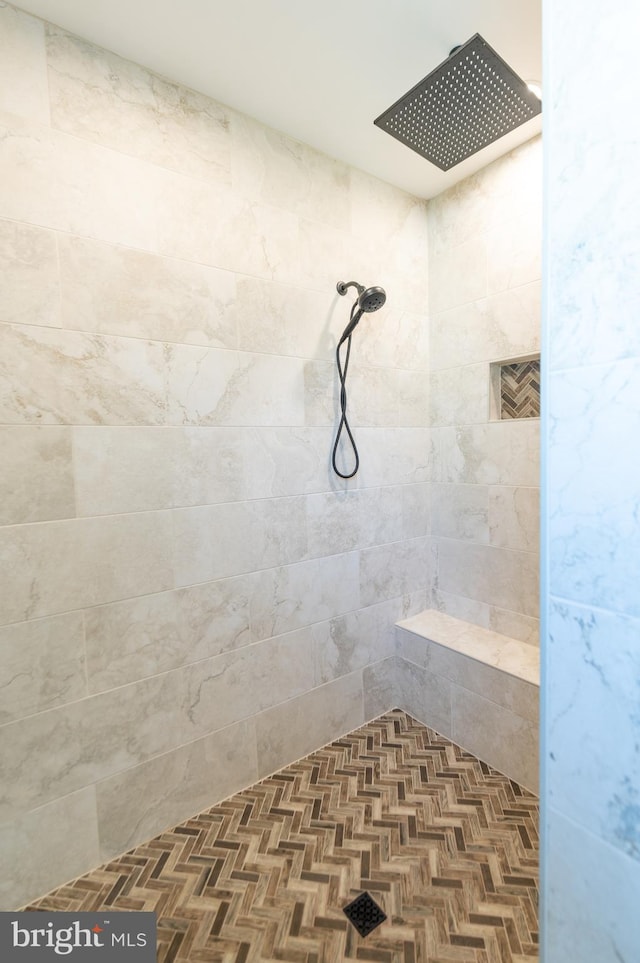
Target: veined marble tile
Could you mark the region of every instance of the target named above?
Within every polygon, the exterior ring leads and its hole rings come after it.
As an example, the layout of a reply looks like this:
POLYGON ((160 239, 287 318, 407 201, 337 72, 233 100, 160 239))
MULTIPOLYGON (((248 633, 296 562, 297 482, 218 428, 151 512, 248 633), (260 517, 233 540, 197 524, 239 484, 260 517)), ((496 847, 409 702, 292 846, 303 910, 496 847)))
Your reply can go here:
POLYGON ((177 176, 138 159, 110 150, 56 130, 27 126, 13 129, 2 128, 0 135, 0 210, 5 217, 63 231, 154 251, 158 243, 159 206, 177 176))
POLYGON ((0 450, 2 454, 2 468, 0 472, 0 525, 11 525, 26 522, 73 517, 76 513, 71 451, 71 434, 69 429, 64 427, 0 427, 0 450))
POLYGON ((182 586, 241 574, 299 561, 307 555, 304 496, 249 501, 175 510, 171 513, 173 528, 172 550, 176 584, 182 586))
POLYGON ((505 610, 495 606, 490 606, 488 627, 501 634, 538 647, 540 643, 540 622, 539 618, 523 615, 522 613, 505 610))
POLYGON ((551 961, 577 960, 592 961, 633 961, 640 943, 640 922, 637 911, 640 894, 640 875, 637 862, 596 837, 582 826, 553 807, 549 807, 547 874, 548 888, 546 920, 543 931, 545 956, 551 961))
POLYGON ((490 254, 487 259, 487 289, 489 294, 516 287, 541 279, 542 238, 542 213, 541 170, 534 184, 527 185, 527 190, 532 192, 525 208, 518 210, 516 215, 501 224, 487 234, 487 243, 490 254))
POLYGON ((538 728, 536 724, 511 711, 496 704, 469 690, 451 683, 452 711, 452 740, 533 792, 538 790, 538 728))
POLYGON ((358 427, 356 437, 360 455, 360 468, 356 478, 360 486, 380 486, 400 484, 417 484, 426 482, 430 479, 431 463, 429 454, 429 428, 399 428, 395 429, 358 427))
POLYGON ((34 123, 49 125, 49 95, 48 91, 44 28, 44 22, 6 4, 0 10, 0 111, 23 117, 34 123))
POLYGON ((371 316, 371 323, 358 328, 358 356, 362 364, 386 366, 397 368, 427 370, 429 358, 429 320, 426 313, 411 313, 400 308, 398 293, 394 288, 387 292, 387 301, 383 309, 371 316))
POLYGON ((395 656, 365 667, 363 671, 364 710, 365 720, 374 719, 393 708, 397 707, 399 701, 397 680, 398 666, 398 660, 395 656))
POLYGON ((311 690, 314 685, 313 637, 310 629, 304 628, 201 662, 195 663, 182 670, 185 688, 184 703, 185 720, 196 734, 213 731, 287 701, 311 690))
POLYGON ((101 860, 108 860, 187 818, 197 811, 201 811, 255 782, 257 778, 256 738, 253 720, 245 720, 151 760, 123 773, 119 773, 98 783, 96 787, 101 860), (143 811, 135 804, 142 798, 149 800, 143 811))
POLYGON ((489 390, 490 382, 488 364, 478 364, 458 367, 445 370, 432 372, 430 378, 430 406, 431 422, 432 426, 463 425, 488 422, 489 417, 489 390))
POLYGON ((431 595, 431 606, 438 611, 456 619, 460 619, 478 626, 487 628, 490 626, 491 606, 484 602, 447 592, 439 588, 438 579, 438 541, 434 539, 433 549, 434 553, 433 564, 434 576, 434 584, 431 595))
POLYGON ((234 274, 204 265, 162 256, 85 238, 61 235, 59 239, 61 283, 61 323, 63 327, 105 334, 232 348, 237 346, 236 278, 234 274))
POLYGON ((335 289, 322 292, 314 291, 298 286, 281 284, 259 278, 238 276, 235 308, 238 320, 238 346, 245 351, 308 358, 326 358, 330 355, 333 342, 329 335, 328 330, 338 296, 335 289))
POLYGON ((487 293, 487 264, 489 256, 485 239, 481 237, 467 239, 453 247, 434 253, 430 259, 429 270, 429 300, 431 312, 435 314, 460 305, 483 298, 487 293))
POLYGON ((47 54, 52 124, 59 129, 125 153, 198 177, 230 182, 231 155, 228 111, 209 97, 161 78, 140 66, 51 25, 47 25, 47 54))
POLYGON ((322 493, 306 496, 308 547, 310 555, 330 555, 378 544, 397 541, 403 537, 402 486, 390 488, 373 488, 339 492, 322 493))
POLYGON ((421 536, 427 536, 431 534, 430 494, 428 484, 411 484, 402 486, 401 493, 403 528, 403 535, 406 539, 421 536))
POLYGON ((431 503, 432 535, 484 543, 489 543, 488 502, 490 489, 486 486, 467 484, 462 485, 452 484, 432 484, 431 489, 431 503))
POLYGON ((532 282, 494 294, 489 297, 451 308, 433 316, 430 327, 430 347, 431 365, 434 370, 476 363, 482 361, 505 360, 539 351, 540 346, 541 305, 540 281, 532 282))
POLYGON ((177 424, 250 426, 302 425, 304 420, 303 407, 303 363, 297 359, 265 355, 174 345, 171 350, 170 377, 169 388, 172 420, 177 424))
POLYGON ((243 431, 244 447, 244 462, 246 466, 246 488, 248 497, 257 498, 324 491, 330 486, 330 470, 329 461, 334 431, 333 427, 262 427, 243 431))
POLYGON ((254 202, 220 183, 207 182, 181 175, 166 173, 165 194, 157 200, 158 247, 151 248, 162 254, 253 276, 285 282, 299 283, 299 220, 297 215, 276 207, 254 202))
POLYGON ((235 189, 262 202, 294 211, 301 216, 311 218, 345 231, 349 229, 350 215, 349 170, 348 166, 279 131, 272 129, 245 115, 234 114, 232 122, 233 166, 233 185, 235 189))
POLYGON ((82 614, 73 612, 51 618, 10 625, 0 628, 0 725, 81 698, 87 694, 83 621, 82 614))
POLYGON ((19 813, 14 820, 0 825, 0 843, 5 869, 0 880, 0 908, 4 911, 16 910, 58 885, 61 879, 71 880, 93 869, 100 862, 95 787, 89 786, 32 811, 19 813))
MULTIPOLYGON (((0 797, 0 817, 6 820, 20 816, 26 809, 40 806, 117 772, 124 770, 186 741, 193 727, 186 713, 183 677, 177 672, 162 675, 46 711, 3 727, 0 754, 2 770, 6 775, 0 797), (23 764, 26 757, 31 761, 28 767, 23 764)), ((205 734, 197 732, 191 738, 205 734)))
POLYGON ((372 664, 389 658, 395 654, 395 623, 403 608, 402 598, 385 601, 369 607, 350 612, 326 622, 319 623, 313 627, 315 642, 316 684, 321 684, 372 664))
MULTIPOLYGON (((299 225, 299 278, 305 286, 335 294, 337 282, 344 280, 359 279, 369 274, 372 268, 364 249, 367 245, 362 245, 359 240, 356 246, 352 237, 344 231, 315 220, 301 217, 299 225)), ((344 304, 345 320, 340 329, 340 323, 336 321, 336 332, 338 336, 348 321, 348 298, 338 298, 336 304, 344 304)), ((361 283, 384 285, 382 280, 373 280, 361 283)))
POLYGON ((637 438, 640 431, 640 407, 638 403, 640 360, 634 359, 613 364, 590 366, 554 374, 549 379, 549 410, 550 416, 548 482, 548 532, 550 556, 550 582, 556 595, 634 616, 640 615, 640 600, 637 589, 640 578, 640 557, 637 550, 639 500, 636 473, 621 466, 621 453, 629 450, 630 439, 637 438))
POLYGON ((134 339, 112 338, 32 326, 0 325, 1 362, 0 371, 0 420, 6 424, 165 424, 168 418, 167 399, 166 353, 163 344, 134 339))
POLYGON ((0 624, 30 619, 167 589, 173 587, 173 568, 171 562, 171 522, 169 511, 39 523, 0 528, 0 564, 5 575, 0 601, 0 624))
POLYGON ((75 487, 79 515, 107 514, 202 505, 241 500, 246 494, 246 460, 249 454, 244 433, 232 428, 178 427, 127 427, 93 426, 73 428, 75 487))
POLYGON ((404 426, 422 427, 428 424, 429 418, 429 404, 430 390, 429 377, 425 371, 411 371, 401 370, 397 372, 398 384, 398 424, 404 426))
POLYGON ((417 538, 378 546, 360 551, 360 604, 364 606, 372 605, 380 601, 426 588, 430 581, 429 542, 428 538, 417 538))
POLYGON ((260 713, 256 718, 259 776, 263 777, 287 764, 332 741, 363 723, 362 673, 357 671, 313 690, 302 696, 260 713))
POLYGON ((451 717, 451 683, 446 679, 433 674, 426 669, 399 657, 396 672, 397 696, 401 708, 420 721, 447 737, 451 737, 452 722, 451 717))
POLYGON ((278 635, 322 621, 326 621, 358 607, 359 603, 359 555, 354 552, 322 558, 318 558, 266 570, 257 574, 250 601, 250 615, 252 632, 255 638, 266 638, 278 635))
POLYGON ((431 429, 433 476, 433 482, 442 483, 497 485, 519 487, 535 487, 539 485, 539 421, 532 419, 522 421, 514 420, 478 425, 455 427, 436 427, 431 429))
POLYGON ((537 616, 539 609, 539 591, 538 587, 539 565, 537 555, 497 548, 490 546, 441 538, 438 547, 438 577, 437 586, 444 591, 533 616, 537 616))
POLYGON ((638 680, 640 676, 640 655, 638 648, 640 621, 594 607, 568 603, 552 598, 549 619, 547 709, 548 744, 552 754, 546 760, 547 782, 551 805, 562 812, 569 812, 586 829, 636 860, 640 860, 640 836, 636 787, 640 779, 640 750, 638 744, 638 680))
POLYGON ((535 552, 539 551, 539 529, 540 501, 538 488, 518 488, 491 486, 489 490, 489 527, 491 544, 496 546, 535 552))
POLYGON ((251 624, 253 597, 259 577, 251 575, 206 583, 91 608, 84 613, 87 651, 87 672, 90 692, 98 692, 154 675, 249 644, 257 639, 251 624))
MULTIPOLYGON (((10 221, 0 220, 0 272, 2 279, 0 290, 0 321, 8 322, 54 326, 60 326, 59 305, 58 259, 55 235, 48 231, 10 221)), ((5 14, 9 7, 0 11, 0 15, 5 14)))

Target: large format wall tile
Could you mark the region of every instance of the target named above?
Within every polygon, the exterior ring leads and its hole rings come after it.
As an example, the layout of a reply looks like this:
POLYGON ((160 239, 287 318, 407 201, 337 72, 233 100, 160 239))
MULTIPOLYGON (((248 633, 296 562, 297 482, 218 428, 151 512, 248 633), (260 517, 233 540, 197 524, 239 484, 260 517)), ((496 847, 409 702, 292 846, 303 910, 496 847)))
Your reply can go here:
POLYGON ((72 463, 71 433, 67 427, 29 427, 0 427, 0 450, 2 454, 2 470, 0 474, 0 525, 10 525, 50 519, 57 519, 75 516, 76 509, 72 463), (16 478, 21 479, 21 485, 16 485, 16 478))
POLYGON ((72 880, 98 865, 100 861, 95 787, 89 786, 30 812, 20 813, 14 821, 0 824, 0 849, 3 854, 3 871, 0 881, 0 907, 7 911, 25 905, 32 899, 62 882, 72 880))
POLYGON ((236 275, 209 266, 165 257, 121 246, 69 235, 60 235, 58 240, 60 261, 61 323, 62 327, 103 334, 231 348, 237 347, 236 318, 236 275))
POLYGON ((173 569, 171 561, 171 520, 168 513, 159 512, 40 523, 0 528, 0 561, 5 575, 0 596, 0 624, 48 615, 166 589, 173 587, 173 569))
POLYGON ((8 722, 79 699, 87 694, 87 669, 85 657, 83 616, 79 611, 53 617, 0 627, 0 725, 8 722))
POLYGON ((220 800, 257 781, 256 741, 253 720, 243 721, 165 754, 134 768, 99 782, 96 787, 101 859, 106 860, 123 852, 211 805, 212 800, 220 800), (140 811, 136 803, 141 798, 148 800, 144 811, 140 811))
POLYGON ((45 47, 44 23, 6 4, 0 10, 0 112, 15 115, 35 123, 49 124, 49 104, 45 47))
POLYGON ((228 112, 211 99, 196 92, 169 82, 141 67, 55 27, 47 26, 47 53, 52 125, 74 135, 197 177, 230 182, 230 123, 228 112))
POLYGON ((2 279, 0 290, 0 321, 7 323, 14 322, 18 323, 56 326, 60 325, 57 238, 52 232, 38 229, 31 226, 10 221, 0 220, 0 272, 2 279))
POLYGON ((538 611, 538 577, 539 562, 535 553, 519 552, 444 538, 438 540, 438 587, 445 591, 464 596, 534 617, 538 611))
POLYGON ((303 697, 299 697, 262 713, 256 717, 258 756, 258 774, 262 777, 309 753, 313 747, 318 747, 362 724, 364 714, 362 686, 362 673, 357 671, 313 690, 303 697))

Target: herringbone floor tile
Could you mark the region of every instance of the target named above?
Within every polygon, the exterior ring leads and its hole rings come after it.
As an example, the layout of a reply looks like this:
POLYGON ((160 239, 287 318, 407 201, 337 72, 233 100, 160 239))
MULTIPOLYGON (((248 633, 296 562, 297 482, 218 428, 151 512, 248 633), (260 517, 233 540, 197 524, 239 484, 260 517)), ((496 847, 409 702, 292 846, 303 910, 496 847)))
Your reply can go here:
POLYGON ((76 911, 105 909, 157 911, 158 915, 158 963, 248 963, 252 961, 290 961, 294 963, 335 963, 346 959, 388 963, 532 963, 537 959, 537 798, 399 710, 395 710, 32 904, 29 909, 76 911), (388 916, 368 937, 360 937, 341 909, 365 889, 388 916))

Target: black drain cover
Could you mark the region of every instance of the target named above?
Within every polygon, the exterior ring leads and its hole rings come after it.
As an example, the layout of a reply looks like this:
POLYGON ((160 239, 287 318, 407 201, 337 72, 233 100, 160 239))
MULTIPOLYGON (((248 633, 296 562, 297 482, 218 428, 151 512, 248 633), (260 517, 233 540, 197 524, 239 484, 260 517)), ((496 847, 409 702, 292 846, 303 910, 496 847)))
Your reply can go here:
POLYGON ((343 908, 344 913, 362 937, 366 937, 387 918, 385 914, 382 910, 367 892, 363 892, 353 901, 343 908))

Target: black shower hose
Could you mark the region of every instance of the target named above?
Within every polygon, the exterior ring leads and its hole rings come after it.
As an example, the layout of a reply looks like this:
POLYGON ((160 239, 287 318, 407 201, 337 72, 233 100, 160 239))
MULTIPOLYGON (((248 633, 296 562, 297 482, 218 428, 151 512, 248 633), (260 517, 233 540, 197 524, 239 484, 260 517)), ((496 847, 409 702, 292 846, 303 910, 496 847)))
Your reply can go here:
MULTIPOLYGON (((346 338, 341 339, 336 349, 336 360, 340 383, 340 400, 341 416, 332 453, 332 463, 334 471, 341 478, 348 479, 356 475, 359 467, 359 456, 357 447, 347 419, 347 401, 346 382, 351 346, 351 334, 346 338), (346 474, 339 470, 336 463, 337 451, 343 427, 346 431, 355 457, 355 466, 351 472, 346 474), (340 357, 340 349, 346 339, 347 347, 343 370, 340 357)), ((359 304, 357 301, 352 308, 350 320, 352 320, 359 304)))

